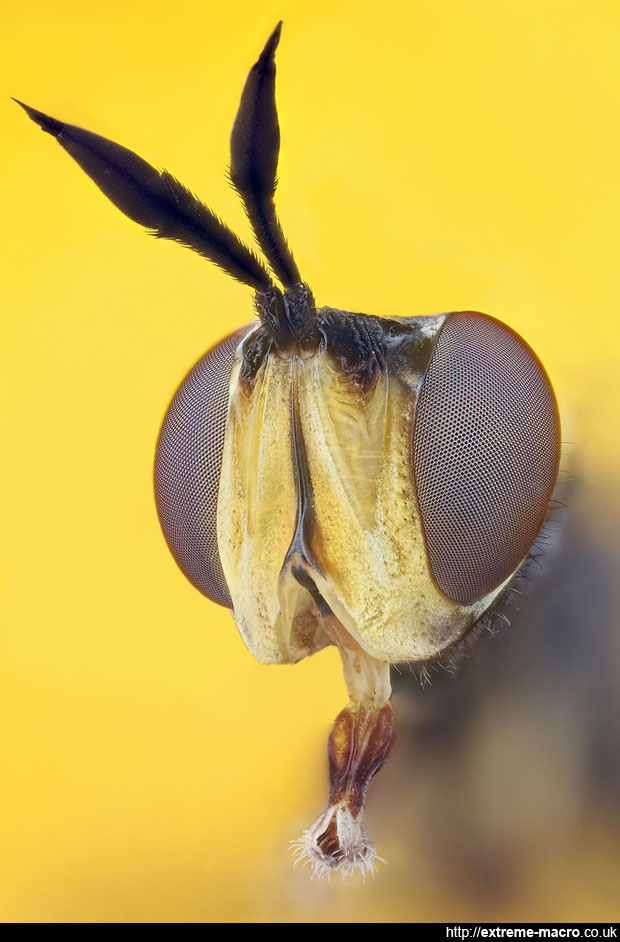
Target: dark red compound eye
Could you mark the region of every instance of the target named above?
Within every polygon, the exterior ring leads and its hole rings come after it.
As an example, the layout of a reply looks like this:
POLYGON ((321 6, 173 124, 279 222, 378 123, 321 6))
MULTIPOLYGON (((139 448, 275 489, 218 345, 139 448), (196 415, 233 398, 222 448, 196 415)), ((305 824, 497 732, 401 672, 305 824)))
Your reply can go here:
POLYGON ((547 513, 557 475, 560 446, 560 422, 555 397, 547 375, 532 349, 512 330, 492 317, 472 311, 452 314, 443 327, 422 382, 413 430, 413 459, 415 480, 431 572, 440 590, 453 601, 468 605, 495 589, 519 566, 535 539, 547 513))
POLYGON ((175 394, 164 419, 157 443, 155 465, 155 492, 158 515, 168 545, 179 567, 193 585, 214 602, 232 609, 232 602, 221 565, 217 542, 217 504, 228 407, 230 376, 235 352, 243 338, 251 328, 250 324, 230 335, 211 349, 196 363, 175 394))

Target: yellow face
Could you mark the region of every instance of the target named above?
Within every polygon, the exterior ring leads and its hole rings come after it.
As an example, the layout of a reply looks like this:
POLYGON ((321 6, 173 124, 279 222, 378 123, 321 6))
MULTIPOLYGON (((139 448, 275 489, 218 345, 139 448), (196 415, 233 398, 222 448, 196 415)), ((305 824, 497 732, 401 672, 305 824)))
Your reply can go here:
MULTIPOLYGON (((239 379, 243 351, 239 349, 231 377, 231 393, 219 495, 218 540, 223 568, 234 604, 234 618, 251 652, 262 662, 294 662, 332 641, 324 626, 325 617, 298 576, 303 571, 349 635, 372 657, 390 662, 433 657, 455 640, 488 605, 486 597, 472 609, 455 605, 438 591, 429 570, 412 472, 412 427, 421 375, 415 367, 396 375, 380 374, 370 390, 362 393, 339 373, 325 353, 287 358, 272 354, 265 358, 253 389, 247 393, 239 379), (301 476, 296 462, 305 461, 305 476, 311 484, 313 512, 304 511, 305 549, 290 553, 299 522, 301 476), (295 447, 295 423, 305 451, 298 459, 295 447)), ((444 318, 429 318, 428 335, 436 334, 444 318)))

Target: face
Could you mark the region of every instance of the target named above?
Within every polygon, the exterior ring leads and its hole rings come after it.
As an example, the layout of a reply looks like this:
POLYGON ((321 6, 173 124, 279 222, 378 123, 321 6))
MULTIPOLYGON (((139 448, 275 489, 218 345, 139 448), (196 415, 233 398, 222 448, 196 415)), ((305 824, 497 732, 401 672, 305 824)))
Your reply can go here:
POLYGON ((304 834, 297 849, 319 872, 373 868, 374 850, 361 828, 367 784, 388 756, 393 733, 389 663, 432 660, 456 644, 500 596, 522 564, 547 514, 557 475, 560 435, 557 403, 543 367, 525 341, 498 320, 475 311, 392 319, 316 306, 309 286, 303 282, 274 208, 280 130, 275 105, 275 51, 280 37, 280 23, 247 78, 231 140, 231 174, 271 272, 216 216, 169 174, 157 171, 124 147, 24 106, 29 116, 58 141, 122 211, 160 236, 187 245, 254 290, 257 319, 221 341, 198 361, 174 395, 160 432, 155 463, 156 500, 163 531, 174 558, 191 583, 213 602, 228 607, 249 650, 262 663, 293 663, 329 644, 339 646, 350 701, 336 719, 329 741, 330 787, 328 808, 304 834))

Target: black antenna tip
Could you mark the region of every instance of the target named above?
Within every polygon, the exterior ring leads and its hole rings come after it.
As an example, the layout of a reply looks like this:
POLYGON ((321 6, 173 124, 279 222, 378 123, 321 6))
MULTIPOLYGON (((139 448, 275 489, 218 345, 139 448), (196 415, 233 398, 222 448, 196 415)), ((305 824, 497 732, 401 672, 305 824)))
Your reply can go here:
POLYGON ((11 99, 21 106, 30 118, 42 128, 42 130, 56 137, 63 129, 63 123, 27 105, 16 98, 11 99))
POLYGON ((274 58, 275 52, 279 43, 283 21, 280 20, 268 40, 261 54, 256 65, 263 68, 272 62, 274 58))

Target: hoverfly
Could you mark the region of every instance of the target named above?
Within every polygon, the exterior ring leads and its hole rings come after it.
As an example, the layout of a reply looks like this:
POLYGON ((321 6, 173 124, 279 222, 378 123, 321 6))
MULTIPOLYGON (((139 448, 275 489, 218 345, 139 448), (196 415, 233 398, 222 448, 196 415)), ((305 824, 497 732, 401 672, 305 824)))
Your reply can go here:
POLYGON ((214 602, 229 608, 248 648, 261 663, 292 663, 333 643, 340 649, 350 701, 334 721, 328 744, 330 783, 328 808, 304 834, 297 848, 318 873, 373 869, 375 853, 361 826, 367 785, 388 757, 393 734, 390 663, 433 660, 451 647, 486 613, 520 568, 546 516, 557 476, 560 444, 559 416, 552 387, 536 355, 514 331, 491 316, 469 310, 430 316, 384 318, 317 306, 287 244, 274 204, 280 135, 275 100, 275 53, 282 27, 279 23, 247 77, 231 138, 230 178, 240 196, 267 266, 208 208, 166 171, 158 171, 123 146, 22 105, 30 117, 61 144, 116 206, 159 238, 170 238, 194 250, 255 291, 256 320, 219 342, 196 363, 173 397, 160 431, 155 460, 156 503, 163 531, 174 558, 191 583, 214 602))

